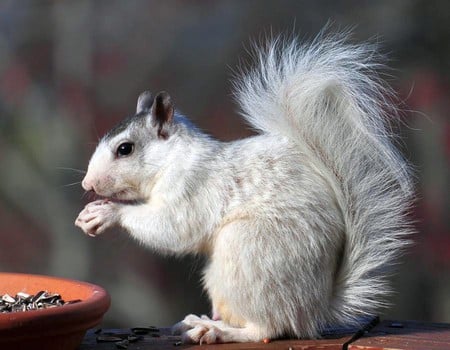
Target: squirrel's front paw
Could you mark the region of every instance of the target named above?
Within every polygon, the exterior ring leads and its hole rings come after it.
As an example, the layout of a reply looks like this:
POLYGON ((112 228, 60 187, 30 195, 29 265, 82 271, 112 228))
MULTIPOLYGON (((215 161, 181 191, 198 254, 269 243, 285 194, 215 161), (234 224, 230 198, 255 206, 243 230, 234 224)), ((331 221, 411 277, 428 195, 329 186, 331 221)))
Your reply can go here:
POLYGON ((120 204, 115 203, 107 200, 97 200, 90 203, 85 206, 85 207, 80 213, 75 221, 75 225, 79 227, 88 235, 93 237, 100 234, 108 228, 115 225, 117 223, 118 217, 117 213, 120 204))

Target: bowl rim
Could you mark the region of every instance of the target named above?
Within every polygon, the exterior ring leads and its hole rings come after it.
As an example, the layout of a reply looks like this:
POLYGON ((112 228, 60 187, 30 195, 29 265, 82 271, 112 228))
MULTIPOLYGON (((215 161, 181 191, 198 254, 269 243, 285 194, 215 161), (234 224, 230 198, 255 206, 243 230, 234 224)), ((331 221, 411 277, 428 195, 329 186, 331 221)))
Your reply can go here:
POLYGON ((103 315, 110 307, 111 300, 109 295, 104 288, 91 283, 68 278, 36 274, 0 272, 0 283, 5 278, 14 276, 19 278, 43 280, 62 281, 66 283, 73 284, 90 290, 90 296, 80 302, 53 308, 11 313, 4 313, 0 314, 0 340, 5 336, 19 336, 17 335, 33 336, 33 329, 37 327, 42 329, 38 334, 44 336, 47 334, 68 333, 65 327, 70 327, 70 332, 74 332, 91 328, 100 323, 103 315), (57 324, 57 328, 45 329, 46 326, 51 326, 57 324))

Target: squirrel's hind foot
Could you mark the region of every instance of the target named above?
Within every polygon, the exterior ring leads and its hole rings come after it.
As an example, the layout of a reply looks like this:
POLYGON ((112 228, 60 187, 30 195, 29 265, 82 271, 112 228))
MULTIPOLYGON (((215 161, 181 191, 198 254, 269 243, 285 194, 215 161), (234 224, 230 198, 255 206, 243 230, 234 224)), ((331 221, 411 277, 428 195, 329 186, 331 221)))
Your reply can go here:
POLYGON ((209 344, 220 343, 243 342, 252 342, 261 341, 267 337, 264 331, 254 325, 247 325, 241 328, 233 327, 220 320, 213 320, 204 315, 200 317, 193 315, 187 315, 184 320, 176 324, 172 329, 172 334, 181 335, 183 343, 209 344))

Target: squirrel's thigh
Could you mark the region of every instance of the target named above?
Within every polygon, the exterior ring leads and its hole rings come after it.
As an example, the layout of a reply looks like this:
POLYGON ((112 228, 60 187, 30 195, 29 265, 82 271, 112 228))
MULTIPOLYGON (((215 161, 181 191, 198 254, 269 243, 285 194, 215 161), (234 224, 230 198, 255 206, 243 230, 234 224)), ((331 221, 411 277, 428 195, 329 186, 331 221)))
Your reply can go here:
POLYGON ((269 225, 265 225, 251 220, 240 219, 232 222, 223 227, 217 234, 213 254, 204 274, 204 283, 213 305, 214 313, 221 317, 223 321, 240 328, 250 323, 267 329, 266 334, 272 333, 273 319, 271 315, 274 309, 281 307, 278 298, 283 298, 281 291, 275 290, 282 282, 277 280, 277 263, 282 264, 282 259, 279 255, 280 251, 273 251, 273 239, 269 225))
POLYGON ((225 322, 236 327, 244 327, 247 321, 237 307, 242 301, 243 294, 247 284, 242 278, 241 271, 243 263, 239 256, 245 242, 242 239, 243 233, 251 229, 249 223, 245 220, 240 219, 229 223, 216 232, 216 236, 214 248, 210 262, 204 272, 204 283, 212 304, 214 317, 219 317, 225 322))

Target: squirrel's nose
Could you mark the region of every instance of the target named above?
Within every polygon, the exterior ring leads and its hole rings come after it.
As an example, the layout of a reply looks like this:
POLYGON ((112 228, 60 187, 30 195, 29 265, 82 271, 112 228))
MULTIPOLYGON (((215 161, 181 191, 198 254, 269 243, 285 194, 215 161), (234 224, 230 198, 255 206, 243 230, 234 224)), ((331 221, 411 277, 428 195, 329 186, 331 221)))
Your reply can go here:
POLYGON ((92 180, 86 177, 82 180, 82 188, 86 191, 92 191, 94 190, 94 186, 92 180))

